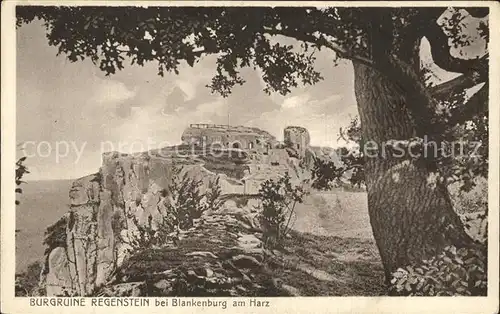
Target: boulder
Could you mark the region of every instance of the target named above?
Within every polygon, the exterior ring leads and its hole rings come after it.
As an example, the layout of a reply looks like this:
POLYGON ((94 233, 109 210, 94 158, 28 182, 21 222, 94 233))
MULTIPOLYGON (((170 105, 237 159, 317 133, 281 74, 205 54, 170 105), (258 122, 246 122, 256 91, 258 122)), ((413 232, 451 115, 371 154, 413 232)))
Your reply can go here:
POLYGON ((257 259, 251 256, 245 255, 236 255, 238 256, 233 256, 232 259, 234 265, 239 268, 254 269, 261 267, 262 265, 257 259))

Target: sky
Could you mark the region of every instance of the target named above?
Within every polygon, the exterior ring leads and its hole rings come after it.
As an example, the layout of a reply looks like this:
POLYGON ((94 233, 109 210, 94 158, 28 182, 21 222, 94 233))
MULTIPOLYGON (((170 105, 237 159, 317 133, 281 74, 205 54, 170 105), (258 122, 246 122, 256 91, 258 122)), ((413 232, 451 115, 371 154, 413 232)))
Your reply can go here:
MULTIPOLYGON (((180 75, 170 74, 160 77, 154 64, 127 66, 113 75, 107 76, 88 60, 72 63, 63 55, 56 56, 57 48, 49 46, 41 23, 36 21, 17 29, 16 120, 16 142, 28 157, 26 163, 31 173, 25 176, 26 180, 72 179, 97 172, 101 164, 102 151, 116 150, 124 152, 140 151, 179 143, 182 132, 191 123, 213 123, 252 126, 262 128, 282 140, 284 127, 291 125, 298 125, 306 128, 310 131, 312 145, 335 147, 339 145, 338 138, 339 129, 348 125, 357 112, 354 90, 354 77, 352 65, 349 61, 342 61, 337 67, 332 66, 333 53, 325 50, 316 53, 316 69, 320 71, 325 79, 314 85, 297 87, 287 96, 264 94, 262 78, 256 70, 248 69, 243 71, 245 85, 236 87, 227 99, 211 93, 205 86, 215 73, 215 59, 207 56, 192 68, 185 64, 180 68, 180 75)), ((434 67, 437 81, 450 79, 454 74, 444 73, 434 67)), ((427 50, 425 40, 421 48, 427 50)))

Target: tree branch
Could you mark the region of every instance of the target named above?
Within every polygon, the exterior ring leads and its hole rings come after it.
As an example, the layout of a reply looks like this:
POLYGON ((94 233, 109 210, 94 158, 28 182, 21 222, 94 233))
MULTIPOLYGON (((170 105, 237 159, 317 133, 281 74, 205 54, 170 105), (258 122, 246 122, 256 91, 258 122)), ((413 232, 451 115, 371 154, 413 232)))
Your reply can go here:
MULTIPOLYGON (((469 60, 453 58, 449 53, 449 47, 447 43, 447 37, 441 32, 446 38, 446 53, 438 53, 446 56, 439 61, 443 61, 447 57, 446 63, 452 68, 464 70, 465 74, 437 86, 427 89, 420 81, 417 75, 409 65, 397 58, 391 56, 391 67, 386 64, 376 64, 370 59, 356 55, 342 47, 327 40, 323 35, 317 36, 307 34, 289 33, 285 30, 264 29, 270 35, 280 35, 326 47, 334 51, 342 57, 372 67, 394 79, 402 90, 408 95, 408 106, 413 117, 423 122, 419 133, 426 132, 439 133, 445 127, 435 112, 436 101, 446 99, 452 95, 486 81, 488 77, 487 69, 488 55, 474 60, 469 60), (466 68, 467 65, 473 65, 473 68, 466 68)), ((488 105, 487 84, 471 98, 466 104, 452 111, 448 123, 455 124, 463 122, 472 116, 487 109, 488 105)))
POLYGON ((472 16, 476 18, 483 18, 489 15, 489 7, 464 7, 460 9, 462 9, 466 11, 472 16))
POLYGON ((426 27, 424 35, 429 41, 431 49, 431 53, 434 63, 443 69, 449 72, 466 73, 471 71, 475 71, 483 74, 488 71, 488 65, 489 55, 487 54, 480 58, 470 59, 464 59, 453 57, 450 52, 450 47, 448 44, 448 37, 441 28, 435 21, 430 23, 428 27, 426 27))
POLYGON ((472 72, 461 75, 453 79, 436 86, 430 88, 433 97, 439 100, 443 100, 448 98, 453 95, 461 91, 475 86, 488 80, 488 76, 478 72, 472 71, 472 72))
POLYGON ((374 66, 374 62, 370 59, 357 55, 350 51, 328 40, 322 35, 320 35, 317 37, 311 34, 307 34, 298 32, 290 32, 285 29, 281 30, 266 28, 264 28, 264 32, 272 36, 280 35, 283 36, 314 44, 319 47, 325 47, 330 49, 338 54, 341 58, 349 59, 354 62, 358 62, 368 66, 374 66))
POLYGON ((434 89, 428 89, 418 80, 418 76, 409 65, 394 56, 390 58, 390 65, 385 65, 386 73, 389 73, 399 87, 405 91, 406 99, 406 105, 414 119, 419 122, 415 124, 420 127, 417 131, 419 136, 424 135, 429 135, 433 137, 439 137, 445 128, 450 125, 453 126, 464 122, 479 114, 488 111, 488 99, 489 84, 487 83, 469 99, 466 103, 451 110, 450 110, 446 119, 436 113, 437 103, 436 95, 446 95, 444 91, 448 92, 462 90, 475 86, 481 82, 476 79, 463 75, 446 83, 445 89, 441 85, 434 89))

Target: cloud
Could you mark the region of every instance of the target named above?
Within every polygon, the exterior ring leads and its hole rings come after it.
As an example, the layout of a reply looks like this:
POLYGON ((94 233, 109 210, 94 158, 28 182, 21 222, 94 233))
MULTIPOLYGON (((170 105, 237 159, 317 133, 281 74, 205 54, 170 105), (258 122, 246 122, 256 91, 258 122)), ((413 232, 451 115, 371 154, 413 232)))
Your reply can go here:
POLYGON ((340 101, 345 98, 341 95, 335 94, 320 100, 311 99, 310 94, 304 92, 304 94, 292 96, 285 98, 278 109, 268 112, 264 112, 258 117, 247 122, 248 125, 262 128, 269 131, 280 139, 282 139, 283 129, 288 126, 293 125, 301 126, 307 128, 311 137, 311 143, 314 145, 335 147, 339 145, 337 140, 340 127, 345 127, 357 113, 357 108, 355 103, 344 103, 340 101), (335 107, 338 109, 330 113, 324 108, 335 107))
POLYGON ((105 80, 100 78, 96 78, 96 87, 93 91, 92 101, 93 101, 101 105, 115 105, 134 97, 136 93, 136 91, 128 89, 124 83, 116 80, 111 79, 105 80))
POLYGON ((226 99, 212 93, 205 87, 215 73, 215 57, 206 57, 192 68, 182 63, 179 75, 167 73, 162 78, 158 75, 156 65, 128 66, 111 76, 106 76, 89 62, 70 63, 62 56, 56 56, 57 50, 46 43, 42 25, 37 23, 19 28, 18 39, 18 122, 17 142, 30 140, 43 141, 73 140, 80 146, 87 143, 81 159, 77 166, 70 161, 58 164, 48 159, 30 159, 30 164, 39 168, 37 178, 67 178, 94 172, 98 169, 101 159, 101 146, 103 142, 112 142, 116 151, 120 143, 130 145, 122 147, 127 151, 132 143, 136 151, 146 149, 150 143, 160 146, 179 144, 183 130, 191 123, 204 123, 231 124, 259 127, 270 132, 280 138, 286 125, 302 125, 309 129, 314 143, 330 143, 325 130, 334 129, 340 124, 348 122, 345 112, 356 108, 352 103, 353 78, 351 64, 332 67, 330 53, 317 52, 319 68, 326 80, 313 86, 300 86, 284 97, 276 92, 268 96, 263 90, 261 74, 248 68, 241 71, 246 83, 233 89, 233 93, 226 99))
POLYGON ((304 93, 304 94, 293 96, 288 97, 282 102, 281 107, 281 108, 286 109, 298 108, 302 106, 310 99, 310 95, 308 93, 304 93))

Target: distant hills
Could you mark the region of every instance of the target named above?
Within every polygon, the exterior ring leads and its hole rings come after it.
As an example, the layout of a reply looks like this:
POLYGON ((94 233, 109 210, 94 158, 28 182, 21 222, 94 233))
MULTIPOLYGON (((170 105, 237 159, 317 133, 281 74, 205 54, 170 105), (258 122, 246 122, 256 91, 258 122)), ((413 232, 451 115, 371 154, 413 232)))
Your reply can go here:
POLYGON ((54 180, 32 181, 22 185, 23 193, 16 198, 21 202, 16 209, 16 229, 20 230, 16 235, 16 274, 23 270, 30 264, 38 260, 43 260, 45 247, 41 244, 44 238, 44 233, 48 225, 52 225, 55 222, 68 211, 68 205, 69 200, 68 195, 71 185, 74 180, 54 180))

